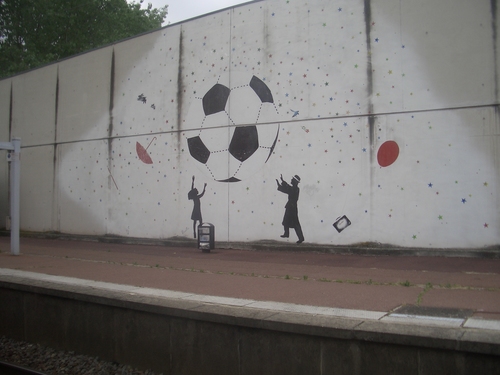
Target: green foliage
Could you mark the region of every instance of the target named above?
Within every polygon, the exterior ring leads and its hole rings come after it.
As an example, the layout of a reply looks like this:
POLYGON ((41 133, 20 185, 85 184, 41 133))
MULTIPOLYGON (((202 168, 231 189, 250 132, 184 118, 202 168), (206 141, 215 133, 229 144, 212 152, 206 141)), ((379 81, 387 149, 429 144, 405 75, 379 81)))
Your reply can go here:
POLYGON ((159 9, 153 8, 150 3, 146 9, 141 9, 142 0, 138 3, 129 3, 125 0, 0 0, 0 77, 4 77, 73 55, 151 30, 160 28, 167 14, 167 6, 159 9))
POLYGON ((400 282, 400 285, 407 287, 410 287, 411 285, 410 281, 406 280, 405 282, 400 282))

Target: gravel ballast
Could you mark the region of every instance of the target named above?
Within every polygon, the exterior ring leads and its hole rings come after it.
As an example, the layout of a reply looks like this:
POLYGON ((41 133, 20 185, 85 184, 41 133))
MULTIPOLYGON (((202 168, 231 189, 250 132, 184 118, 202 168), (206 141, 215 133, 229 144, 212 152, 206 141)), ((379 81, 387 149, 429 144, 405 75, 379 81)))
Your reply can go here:
POLYGON ((50 375, 161 375, 149 370, 144 371, 136 369, 126 365, 104 361, 98 358, 84 355, 80 355, 73 352, 60 351, 37 344, 33 344, 14 340, 2 336, 0 339, 0 360, 6 362, 41 372, 50 375))

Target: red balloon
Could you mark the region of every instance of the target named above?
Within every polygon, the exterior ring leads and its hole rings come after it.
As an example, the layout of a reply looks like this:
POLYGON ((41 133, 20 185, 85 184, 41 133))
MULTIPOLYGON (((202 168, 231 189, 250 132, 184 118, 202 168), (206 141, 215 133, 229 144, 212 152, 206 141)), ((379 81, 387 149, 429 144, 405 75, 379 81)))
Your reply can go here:
POLYGON ((385 167, 389 166, 394 163, 397 159, 399 155, 399 148, 398 144, 394 141, 385 141, 380 147, 377 154, 377 158, 378 162, 381 167, 385 167))

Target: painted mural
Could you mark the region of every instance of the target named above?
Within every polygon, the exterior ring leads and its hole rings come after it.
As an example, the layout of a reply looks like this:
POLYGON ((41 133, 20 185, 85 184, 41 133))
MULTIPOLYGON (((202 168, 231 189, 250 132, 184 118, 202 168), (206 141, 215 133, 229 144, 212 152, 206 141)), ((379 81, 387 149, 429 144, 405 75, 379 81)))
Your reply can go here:
POLYGON ((190 109, 188 125, 194 129, 200 129, 194 134, 190 134, 187 140, 188 149, 191 156, 205 167, 211 177, 215 180, 221 182, 238 182, 258 171, 261 166, 268 161, 272 154, 279 135, 278 111, 274 103, 272 94, 268 86, 256 76, 252 76, 247 82, 231 89, 219 83, 215 84, 201 99, 200 108, 196 105, 190 109), (272 123, 272 126, 256 126, 260 123, 272 123), (198 109, 202 109, 203 113, 199 113, 198 109))
POLYGON ((193 201, 194 206, 192 211, 191 218, 193 221, 193 237, 196 238, 197 228, 196 222, 199 225, 203 224, 201 209, 201 203, 200 199, 202 198, 205 193, 207 184, 205 182, 203 189, 201 193, 194 187, 195 177, 193 175, 191 189, 188 194, 188 199, 193 201))
POLYGON ((290 228, 294 229, 298 238, 297 244, 304 242, 304 238, 300 222, 298 216, 298 202, 300 191, 298 185, 300 182, 300 177, 296 175, 292 177, 290 184, 285 181, 282 175, 280 177, 281 182, 277 180, 277 190, 287 195, 288 196, 288 200, 285 206, 285 212, 282 223, 285 232, 279 237, 284 238, 289 238, 290 232, 290 228))
MULTIPOLYGON (((497 9, 490 0, 443 0, 438 3, 422 0, 347 0, 304 2, 292 0, 270 0, 253 2, 171 26, 11 78, 0 81, 0 137, 21 136, 23 147, 21 226, 23 230, 155 238, 196 237, 196 227, 205 219, 217 226, 217 242, 274 240, 299 246, 310 243, 341 245, 373 242, 412 247, 480 247, 500 245, 500 188, 498 94, 497 9)), ((6 216, 4 204, 0 204, 0 220, 6 216)))

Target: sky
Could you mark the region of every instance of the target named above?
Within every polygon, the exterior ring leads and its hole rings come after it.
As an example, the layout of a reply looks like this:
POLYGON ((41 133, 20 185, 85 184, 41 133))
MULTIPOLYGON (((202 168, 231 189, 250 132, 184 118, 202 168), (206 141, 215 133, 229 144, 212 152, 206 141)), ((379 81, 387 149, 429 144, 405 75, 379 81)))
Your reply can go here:
MULTIPOLYGON (((163 27, 170 23, 172 24, 208 13, 250 1, 248 0, 144 0, 142 7, 146 8, 148 3, 152 3, 153 8, 159 8, 168 5, 168 14, 163 27)), ((139 3, 139 0, 134 1, 139 3)))

